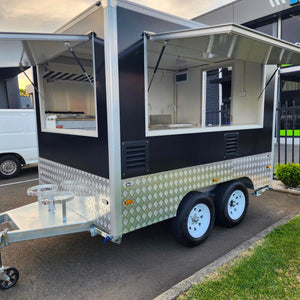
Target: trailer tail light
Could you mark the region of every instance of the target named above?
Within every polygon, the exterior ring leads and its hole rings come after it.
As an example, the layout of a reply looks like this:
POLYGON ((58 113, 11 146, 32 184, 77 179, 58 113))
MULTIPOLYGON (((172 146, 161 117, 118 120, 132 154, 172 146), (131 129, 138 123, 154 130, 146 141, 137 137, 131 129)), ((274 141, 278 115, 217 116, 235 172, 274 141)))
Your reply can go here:
POLYGON ((135 201, 133 199, 125 201, 125 205, 129 205, 133 203, 135 201))

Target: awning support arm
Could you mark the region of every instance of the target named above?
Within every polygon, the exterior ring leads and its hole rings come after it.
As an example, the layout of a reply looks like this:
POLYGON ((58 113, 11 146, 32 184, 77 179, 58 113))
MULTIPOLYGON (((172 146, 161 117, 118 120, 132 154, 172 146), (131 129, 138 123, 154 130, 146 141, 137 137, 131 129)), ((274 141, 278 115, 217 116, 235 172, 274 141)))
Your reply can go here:
POLYGON ((19 68, 20 66, 20 69, 25 76, 29 81, 34 88, 37 92, 39 95, 40 93, 37 86, 36 85, 30 78, 25 71, 24 68, 20 62, 19 68))
POLYGON ((148 91, 148 93, 150 89, 156 73, 160 63, 162 57, 166 47, 167 43, 167 40, 166 42, 165 40, 164 45, 161 50, 160 54, 155 67, 151 80, 149 84, 148 91))
POLYGON ((81 63, 79 59, 75 53, 73 49, 70 44, 71 43, 65 43, 66 47, 68 47, 69 50, 72 54, 78 64, 87 78, 91 85, 94 87, 93 83, 90 78, 85 69, 81 63))
POLYGON ((271 77, 266 84, 266 85, 259 95, 258 97, 258 101, 268 86, 269 85, 276 74, 280 67, 281 66, 277 66, 276 70, 274 72, 271 77))

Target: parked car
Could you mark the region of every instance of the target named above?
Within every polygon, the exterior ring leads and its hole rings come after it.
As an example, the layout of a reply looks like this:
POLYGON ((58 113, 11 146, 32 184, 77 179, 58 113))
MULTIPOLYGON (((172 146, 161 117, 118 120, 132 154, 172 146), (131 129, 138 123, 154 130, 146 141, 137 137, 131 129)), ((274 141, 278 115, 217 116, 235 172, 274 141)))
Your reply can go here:
POLYGON ((38 162, 38 150, 37 137, 35 113, 33 109, 0 109, 0 178, 8 179, 17 176, 23 167, 30 164, 34 164, 38 162))

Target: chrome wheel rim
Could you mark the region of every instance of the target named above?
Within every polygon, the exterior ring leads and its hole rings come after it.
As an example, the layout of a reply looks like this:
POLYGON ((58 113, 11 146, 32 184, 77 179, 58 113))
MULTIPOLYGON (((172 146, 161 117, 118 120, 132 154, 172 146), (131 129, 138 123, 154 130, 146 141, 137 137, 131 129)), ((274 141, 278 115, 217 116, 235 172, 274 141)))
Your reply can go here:
POLYGON ((189 214, 187 222, 187 225, 188 231, 191 237, 195 238, 199 238, 203 236, 207 231, 209 227, 211 219, 211 214, 209 209, 207 205, 203 204, 197 204, 197 205, 193 207, 189 214))
POLYGON ((0 166, 0 170, 2 174, 7 176, 12 175, 17 171, 17 163, 15 161, 11 160, 6 160, 2 162, 0 166))
POLYGON ((245 208, 246 204, 246 200, 245 195, 241 190, 235 190, 230 196, 227 204, 227 208, 229 217, 233 220, 237 220, 243 215, 245 208))

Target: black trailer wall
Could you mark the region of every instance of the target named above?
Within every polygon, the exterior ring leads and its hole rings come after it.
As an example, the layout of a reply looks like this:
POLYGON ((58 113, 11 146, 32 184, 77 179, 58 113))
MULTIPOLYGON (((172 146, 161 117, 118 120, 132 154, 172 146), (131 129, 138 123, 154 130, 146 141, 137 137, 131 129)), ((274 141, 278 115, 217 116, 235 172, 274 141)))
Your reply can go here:
MULTIPOLYGON (((118 27, 119 61, 120 101, 121 135, 121 142, 126 145, 127 141, 149 141, 149 147, 148 156, 145 161, 149 161, 149 167, 144 170, 130 174, 123 172, 123 178, 146 174, 159 172, 203 164, 229 159, 233 157, 225 157, 225 145, 224 140, 227 133, 233 131, 223 132, 200 133, 179 135, 171 135, 152 137, 145 137, 145 112, 144 81, 144 48, 142 35, 143 31, 148 31, 156 33, 182 29, 184 27, 118 7, 118 27)), ((274 79, 266 91, 264 123, 264 128, 260 129, 242 130, 238 131, 239 141, 238 153, 235 157, 240 157, 270 152, 272 147, 272 127, 274 84, 274 79)), ((123 158, 125 156, 123 147, 123 158)))

